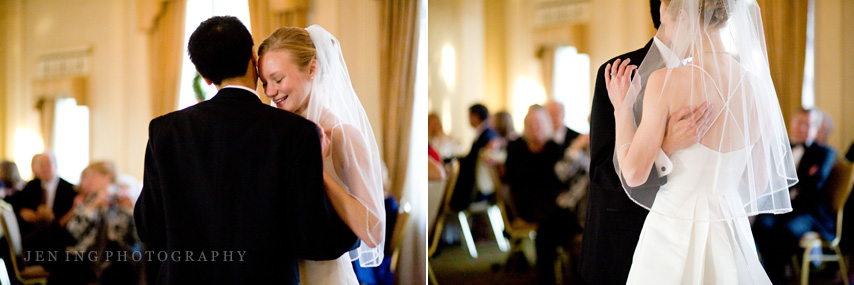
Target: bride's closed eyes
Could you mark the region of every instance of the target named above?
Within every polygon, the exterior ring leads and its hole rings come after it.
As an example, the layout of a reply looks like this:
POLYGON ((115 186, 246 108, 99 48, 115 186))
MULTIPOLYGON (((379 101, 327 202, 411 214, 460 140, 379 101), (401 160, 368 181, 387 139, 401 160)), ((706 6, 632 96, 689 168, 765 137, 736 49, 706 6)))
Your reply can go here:
POLYGON ((263 54, 259 61, 259 71, 262 75, 262 84, 265 95, 273 101, 278 108, 292 112, 299 113, 305 106, 307 102, 307 98, 311 92, 312 72, 312 68, 300 68, 293 60, 291 52, 284 50, 273 50, 263 54))

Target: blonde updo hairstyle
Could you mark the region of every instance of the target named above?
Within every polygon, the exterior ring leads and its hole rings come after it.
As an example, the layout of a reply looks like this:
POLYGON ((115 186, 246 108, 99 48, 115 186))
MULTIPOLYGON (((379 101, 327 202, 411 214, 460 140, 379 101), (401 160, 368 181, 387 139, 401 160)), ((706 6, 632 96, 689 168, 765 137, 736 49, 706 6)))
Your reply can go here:
POLYGON ((316 50, 309 34, 305 29, 296 27, 283 27, 275 31, 266 39, 262 43, 259 47, 258 52, 259 58, 268 52, 283 50, 289 51, 292 55, 292 59, 302 72, 308 72, 311 62, 316 58, 316 50))
MULTIPOLYGON (((666 7, 670 7, 671 2, 676 2, 678 5, 684 1, 699 1, 699 12, 700 19, 705 19, 707 14, 711 15, 710 19, 707 25, 708 28, 722 28, 728 20, 730 16, 728 10, 727 0, 662 0, 662 2, 666 7)), ((676 11, 672 11, 668 10, 672 17, 676 17, 676 11)))

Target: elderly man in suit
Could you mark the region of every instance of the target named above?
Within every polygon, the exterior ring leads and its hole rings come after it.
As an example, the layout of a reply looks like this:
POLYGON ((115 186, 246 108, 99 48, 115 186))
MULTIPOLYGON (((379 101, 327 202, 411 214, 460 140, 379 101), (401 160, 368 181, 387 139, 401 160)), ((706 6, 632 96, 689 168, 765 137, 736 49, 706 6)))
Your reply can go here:
POLYGON ((814 140, 814 135, 821 126, 821 112, 816 110, 799 109, 791 118, 789 133, 792 152, 797 170, 798 182, 790 188, 793 212, 781 215, 758 215, 753 226, 753 230, 758 250, 762 254, 765 268, 773 283, 785 283, 785 267, 791 256, 799 250, 798 242, 805 233, 812 231, 818 233, 827 241, 835 238, 835 209, 832 209, 831 202, 823 189, 836 159, 836 154, 832 149, 814 140))
POLYGON ((252 36, 236 17, 210 17, 191 34, 188 48, 191 59, 202 77, 220 90, 212 99, 151 120, 145 158, 144 187, 137 202, 134 214, 138 233, 146 252, 156 257, 165 253, 169 258, 145 258, 148 282, 160 284, 299 284, 298 258, 325 260, 336 259, 356 244, 357 239, 332 208, 323 185, 321 133, 315 124, 295 114, 264 105, 255 91, 257 82, 252 36), (200 254, 208 257, 200 261, 200 254))
POLYGON ((58 176, 55 155, 50 152, 34 155, 32 162, 32 167, 35 178, 26 184, 23 189, 7 199, 17 213, 24 249, 30 251, 47 251, 64 250, 65 245, 70 245, 73 241, 65 228, 65 224, 61 223, 61 218, 67 214, 72 207, 76 192, 73 185, 58 176))

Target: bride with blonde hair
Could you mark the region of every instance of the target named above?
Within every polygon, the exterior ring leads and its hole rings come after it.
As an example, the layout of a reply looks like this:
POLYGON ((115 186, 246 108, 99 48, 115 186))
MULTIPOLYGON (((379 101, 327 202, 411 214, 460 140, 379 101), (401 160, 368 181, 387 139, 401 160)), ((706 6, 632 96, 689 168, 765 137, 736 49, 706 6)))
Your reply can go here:
POLYGON ((660 6, 661 26, 656 36, 666 43, 672 54, 652 47, 638 68, 619 61, 607 67, 605 77, 616 120, 615 169, 622 179, 624 190, 635 203, 649 210, 634 254, 628 284, 771 284, 758 258, 748 217, 762 213, 781 214, 792 210, 787 188, 797 182, 793 158, 779 104, 770 75, 759 8, 755 2, 740 0, 664 0, 660 6), (661 146, 668 117, 685 106, 700 106, 713 113, 709 120, 702 121, 697 143, 670 156, 674 166, 666 184, 659 189, 635 188, 645 182, 657 151, 661 146), (666 65, 673 55, 684 65, 670 68, 666 65))
POLYGON ((329 261, 302 260, 300 266, 301 281, 306 284, 358 284, 351 262, 357 259, 362 267, 374 267, 382 263, 385 238, 385 219, 382 165, 373 132, 364 110, 352 86, 338 39, 319 26, 314 25, 307 28, 283 27, 274 32, 258 47, 258 70, 265 94, 277 108, 298 114, 318 124, 325 134, 324 143, 329 143, 328 152, 324 154, 324 181, 330 201, 340 217, 361 241, 359 246, 335 260, 329 261))

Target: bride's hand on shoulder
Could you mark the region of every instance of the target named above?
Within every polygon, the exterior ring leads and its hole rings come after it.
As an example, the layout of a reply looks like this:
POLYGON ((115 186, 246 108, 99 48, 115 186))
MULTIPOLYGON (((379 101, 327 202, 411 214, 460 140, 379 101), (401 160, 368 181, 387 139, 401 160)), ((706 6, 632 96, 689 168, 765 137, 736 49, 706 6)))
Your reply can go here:
POLYGON ((604 75, 609 98, 616 111, 621 107, 631 83, 631 77, 633 73, 638 67, 635 65, 629 65, 630 59, 623 60, 618 59, 612 64, 610 63, 606 66, 604 75))

